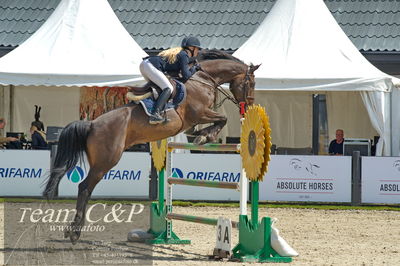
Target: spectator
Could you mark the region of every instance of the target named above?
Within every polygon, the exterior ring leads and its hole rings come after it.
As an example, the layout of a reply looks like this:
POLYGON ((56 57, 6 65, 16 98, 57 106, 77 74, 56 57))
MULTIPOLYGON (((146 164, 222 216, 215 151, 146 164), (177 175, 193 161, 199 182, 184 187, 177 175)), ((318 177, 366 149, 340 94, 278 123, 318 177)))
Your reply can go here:
POLYGON ((32 140, 32 146, 31 144, 32 149, 47 149, 48 147, 48 145, 45 139, 46 136, 44 132, 39 130, 35 125, 32 125, 30 129, 31 136, 32 140))
POLYGON ((39 106, 35 105, 35 115, 34 113, 35 122, 34 120, 31 124, 32 126, 36 126, 39 131, 43 131, 44 133, 44 125, 42 121, 40 121, 40 116, 41 106, 39 106))
POLYGON ((341 129, 337 129, 336 132, 336 139, 332 140, 329 146, 329 154, 332 155, 343 155, 343 149, 344 135, 344 131, 341 129))
MULTIPOLYGON (((0 136, 0 149, 5 149, 5 146, 7 143, 14 142, 18 141, 18 139, 13 137, 4 137, 0 136)), ((4 118, 0 118, 0 129, 4 129, 4 128, 6 124, 6 120, 4 118)))

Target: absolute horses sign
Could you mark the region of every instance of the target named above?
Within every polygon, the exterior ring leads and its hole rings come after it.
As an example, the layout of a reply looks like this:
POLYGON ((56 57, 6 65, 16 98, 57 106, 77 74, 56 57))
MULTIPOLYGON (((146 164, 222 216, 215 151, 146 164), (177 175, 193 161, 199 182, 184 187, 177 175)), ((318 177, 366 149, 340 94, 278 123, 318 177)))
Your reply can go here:
POLYGON ((272 157, 269 170, 264 181, 265 185, 260 185, 261 191, 260 195, 262 200, 271 200, 308 201, 351 202, 351 156, 303 156, 277 155, 272 157))

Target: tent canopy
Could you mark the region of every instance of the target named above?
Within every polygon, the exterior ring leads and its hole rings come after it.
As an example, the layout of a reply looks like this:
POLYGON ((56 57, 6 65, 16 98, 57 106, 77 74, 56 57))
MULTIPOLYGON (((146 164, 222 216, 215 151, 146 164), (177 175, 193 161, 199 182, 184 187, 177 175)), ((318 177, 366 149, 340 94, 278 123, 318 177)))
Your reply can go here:
POLYGON ((129 84, 141 79, 138 65, 147 54, 141 48, 131 37, 120 22, 110 6, 107 0, 62 0, 51 16, 30 38, 17 48, 0 59, 0 85, 27 85, 66 86, 107 86, 129 84))
POLYGON ((249 39, 233 54, 247 63, 262 64, 260 68, 255 72, 256 78, 256 89, 261 90, 321 91, 361 91, 362 100, 367 110, 371 123, 380 136, 376 152, 377 155, 391 155, 390 102, 389 92, 393 89, 394 83, 398 83, 398 79, 393 78, 377 69, 364 58, 339 26, 322 0, 278 0, 265 19, 249 39))
POLYGON ((257 80, 257 89, 274 90, 328 90, 390 91, 393 85, 390 77, 376 68, 367 61, 349 39, 340 27, 322 0, 278 0, 265 19, 249 39, 233 54, 247 63, 262 64, 255 73, 257 80))

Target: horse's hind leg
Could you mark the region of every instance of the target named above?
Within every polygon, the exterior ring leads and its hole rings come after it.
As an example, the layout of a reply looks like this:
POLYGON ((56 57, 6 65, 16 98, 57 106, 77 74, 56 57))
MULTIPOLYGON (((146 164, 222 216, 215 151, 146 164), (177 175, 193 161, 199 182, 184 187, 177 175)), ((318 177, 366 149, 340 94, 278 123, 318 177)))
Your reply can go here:
POLYGON ((76 214, 70 228, 65 232, 65 236, 70 238, 71 241, 74 245, 80 237, 82 226, 84 225, 85 221, 86 206, 94 189, 97 184, 109 170, 117 164, 120 159, 124 149, 127 129, 127 125, 129 121, 130 113, 129 109, 125 108, 126 109, 121 109, 123 113, 118 116, 110 112, 109 116, 105 116, 104 118, 92 123, 92 130, 87 140, 86 148, 86 152, 90 168, 89 172, 85 180, 79 184, 79 189, 76 207, 76 214))
POLYGON ((101 180, 105 173, 105 171, 100 170, 96 168, 91 168, 85 180, 80 183, 79 186, 78 197, 76 207, 76 214, 74 220, 64 233, 65 238, 69 237, 72 243, 73 244, 77 244, 76 243, 80 236, 82 227, 83 227, 85 221, 86 207, 95 186, 101 180))
POLYGON ((199 123, 200 124, 212 123, 214 124, 198 131, 191 133, 194 135, 199 135, 195 138, 194 143, 197 144, 202 144, 210 142, 216 142, 218 134, 225 125, 227 123, 227 119, 226 117, 215 112, 209 109, 205 113, 205 114, 201 119, 199 123))
POLYGON ((194 135, 199 131, 196 131, 196 126, 192 126, 191 128, 187 129, 184 133, 187 135, 194 135))

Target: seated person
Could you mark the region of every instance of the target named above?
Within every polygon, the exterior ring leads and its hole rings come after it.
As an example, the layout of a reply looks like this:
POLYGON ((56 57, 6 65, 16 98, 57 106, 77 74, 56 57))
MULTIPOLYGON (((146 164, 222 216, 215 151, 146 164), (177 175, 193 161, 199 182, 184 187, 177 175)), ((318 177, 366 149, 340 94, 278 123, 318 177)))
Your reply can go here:
POLYGON ((336 132, 336 139, 335 139, 330 142, 329 149, 329 154, 332 155, 343 155, 343 149, 344 135, 344 131, 341 129, 337 129, 336 132))
POLYGON ((34 125, 32 125, 30 129, 31 136, 32 140, 32 146, 31 144, 32 149, 48 149, 48 145, 46 141, 45 140, 45 133, 42 131, 38 130, 38 128, 34 125))
MULTIPOLYGON (((9 145, 15 142, 18 142, 18 139, 13 137, 4 137, 0 136, 0 149, 5 149, 7 144, 8 145, 9 145)), ((0 129, 4 129, 4 128, 6 124, 6 120, 4 118, 0 118, 0 129)))

